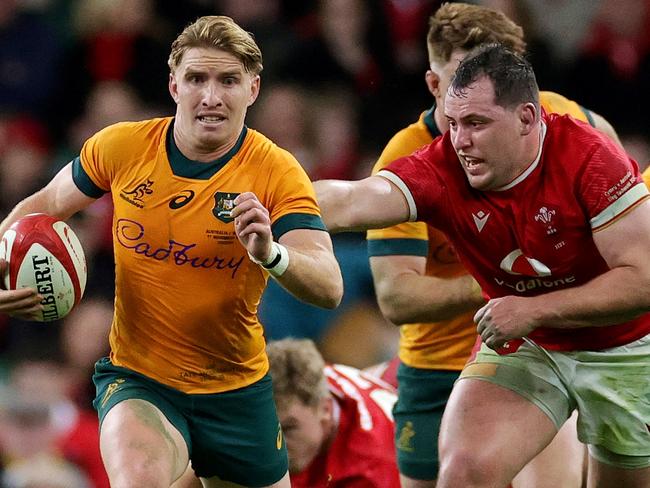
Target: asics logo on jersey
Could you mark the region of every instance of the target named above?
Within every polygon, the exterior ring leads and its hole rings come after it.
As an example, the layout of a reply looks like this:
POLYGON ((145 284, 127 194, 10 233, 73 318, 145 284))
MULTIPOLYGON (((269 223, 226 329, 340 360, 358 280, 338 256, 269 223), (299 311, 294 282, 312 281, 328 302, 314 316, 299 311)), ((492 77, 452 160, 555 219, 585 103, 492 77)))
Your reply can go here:
POLYGON ((490 213, 485 213, 484 211, 480 210, 480 211, 476 213, 472 213, 472 216, 477 229, 479 233, 480 233, 487 222, 488 218, 490 217, 490 213))
POLYGON ((133 205, 139 208, 144 208, 144 200, 145 196, 153 193, 153 190, 151 188, 154 182, 148 178, 146 182, 138 184, 136 187, 131 190, 120 190, 120 197, 124 200, 133 205))
POLYGON ((172 199, 169 203, 169 208, 176 210, 181 208, 188 204, 195 196, 195 192, 192 190, 184 190, 178 195, 172 199))

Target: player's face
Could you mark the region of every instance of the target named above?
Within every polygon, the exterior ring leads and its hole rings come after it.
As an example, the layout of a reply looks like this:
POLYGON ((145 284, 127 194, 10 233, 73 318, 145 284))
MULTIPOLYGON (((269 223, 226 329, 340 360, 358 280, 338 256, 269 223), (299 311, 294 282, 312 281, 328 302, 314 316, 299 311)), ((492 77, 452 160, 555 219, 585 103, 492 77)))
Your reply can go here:
POLYGON ((508 109, 495 104, 493 84, 489 78, 481 77, 459 95, 448 89, 445 107, 445 115, 449 124, 451 140, 471 187, 481 190, 497 189, 511 182, 522 172, 522 163, 531 163, 522 160, 523 145, 527 143, 522 137, 522 127, 521 112, 526 109, 523 105, 513 109, 508 109))
POLYGON ((278 409, 278 414, 288 452, 289 462, 289 472, 298 473, 304 470, 323 449, 331 433, 331 399, 328 398, 315 407, 306 405, 296 398, 285 406, 278 409))
POLYGON ((175 135, 181 149, 189 147, 192 153, 209 154, 225 148, 226 152, 234 145, 242 130, 247 109, 255 100, 259 92, 260 80, 259 76, 247 73, 241 61, 233 55, 223 50, 211 48, 191 48, 184 55, 180 64, 170 76, 169 89, 172 96, 177 105, 175 128, 175 135))
MULTIPOLYGON (((452 53, 448 62, 446 63, 431 62, 431 71, 427 73, 427 81, 430 89, 436 100, 436 110, 443 114, 445 113, 445 100, 449 86, 457 68, 468 52, 464 50, 456 49, 452 53)), ((436 120, 439 129, 443 134, 448 128, 447 120, 443 117, 438 117, 436 120)))

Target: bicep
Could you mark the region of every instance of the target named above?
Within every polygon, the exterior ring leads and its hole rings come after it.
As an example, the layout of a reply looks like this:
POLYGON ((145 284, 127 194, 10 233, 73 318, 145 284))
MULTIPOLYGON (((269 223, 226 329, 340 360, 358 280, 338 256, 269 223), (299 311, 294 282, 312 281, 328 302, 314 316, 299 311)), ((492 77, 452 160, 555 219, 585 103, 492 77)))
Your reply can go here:
POLYGON ((650 269, 650 262, 647 258, 647 254, 650 247, 650 200, 646 200, 637 206, 625 215, 621 217, 615 222, 601 230, 593 233, 594 241, 600 253, 610 268, 632 266, 650 269))
POLYGON ((320 251, 333 253, 333 248, 331 239, 329 233, 320 230, 310 229, 294 229, 283 234, 278 240, 279 243, 296 250, 309 253, 311 251, 320 251))
POLYGON ((370 224, 367 228, 380 228, 408 221, 411 214, 411 209, 403 192, 396 184, 381 176, 372 176, 356 182, 357 186, 354 190, 357 197, 353 199, 356 203, 351 211, 357 214, 360 221, 370 224))

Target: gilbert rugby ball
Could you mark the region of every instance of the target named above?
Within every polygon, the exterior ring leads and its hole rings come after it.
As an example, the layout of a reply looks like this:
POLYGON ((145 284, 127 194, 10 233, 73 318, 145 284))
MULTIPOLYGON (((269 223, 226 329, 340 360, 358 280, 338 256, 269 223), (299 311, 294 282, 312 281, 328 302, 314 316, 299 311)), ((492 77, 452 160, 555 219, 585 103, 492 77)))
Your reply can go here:
POLYGON ((33 288, 42 296, 43 311, 37 321, 47 322, 59 319, 67 315, 70 311, 81 299, 86 285, 87 271, 84 253, 78 237, 66 223, 48 215, 39 213, 27 215, 17 221, 5 232, 0 241, 0 258, 7 261, 7 270, 2 278, 5 289, 13 290, 26 287, 33 288))

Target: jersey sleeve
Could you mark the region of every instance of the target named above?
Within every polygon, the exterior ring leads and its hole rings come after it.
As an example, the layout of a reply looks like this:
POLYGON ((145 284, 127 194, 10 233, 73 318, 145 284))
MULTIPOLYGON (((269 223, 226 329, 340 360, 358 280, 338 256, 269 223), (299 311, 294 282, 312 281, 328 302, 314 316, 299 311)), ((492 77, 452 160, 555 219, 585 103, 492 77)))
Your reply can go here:
POLYGON ((649 167, 645 169, 642 175, 643 180, 645 184, 649 189, 650 187, 650 167, 649 167))
POLYGON ((80 190, 89 196, 96 198, 111 190, 111 183, 114 179, 116 171, 120 162, 132 160, 132 152, 133 140, 136 136, 134 130, 138 125, 134 123, 118 123, 102 130, 89 138, 84 144, 78 158, 73 161, 73 179, 80 190))
POLYGON ((446 190, 438 165, 448 164, 447 158, 444 148, 445 141, 449 139, 447 135, 437 138, 429 145, 408 156, 398 159, 376 174, 387 179, 397 186, 404 195, 409 207, 409 221, 423 221, 428 222, 435 220, 435 216, 440 209, 446 190))
POLYGON ((603 136, 599 138, 600 143, 594 144, 579 180, 580 188, 580 196, 587 212, 593 232, 603 229, 614 222, 649 197, 648 189, 644 183, 636 163, 632 160, 617 146, 603 136))
POLYGON ((325 224, 322 220, 313 185, 306 173, 294 157, 287 152, 278 148, 282 162, 280 166, 282 169, 277 172, 277 180, 272 177, 278 184, 270 185, 271 199, 269 209, 272 226, 272 231, 275 239, 289 231, 296 229, 306 229, 327 231, 325 224))
MULTIPOLYGON (((428 253, 428 236, 427 225, 422 222, 406 222, 389 228, 368 230, 367 235, 369 256, 408 255, 422 256, 426 257, 428 253)), ((393 161, 414 151, 427 144, 431 140, 422 123, 422 127, 414 124, 399 132, 389 141, 373 168, 372 174, 376 174, 393 161)))

